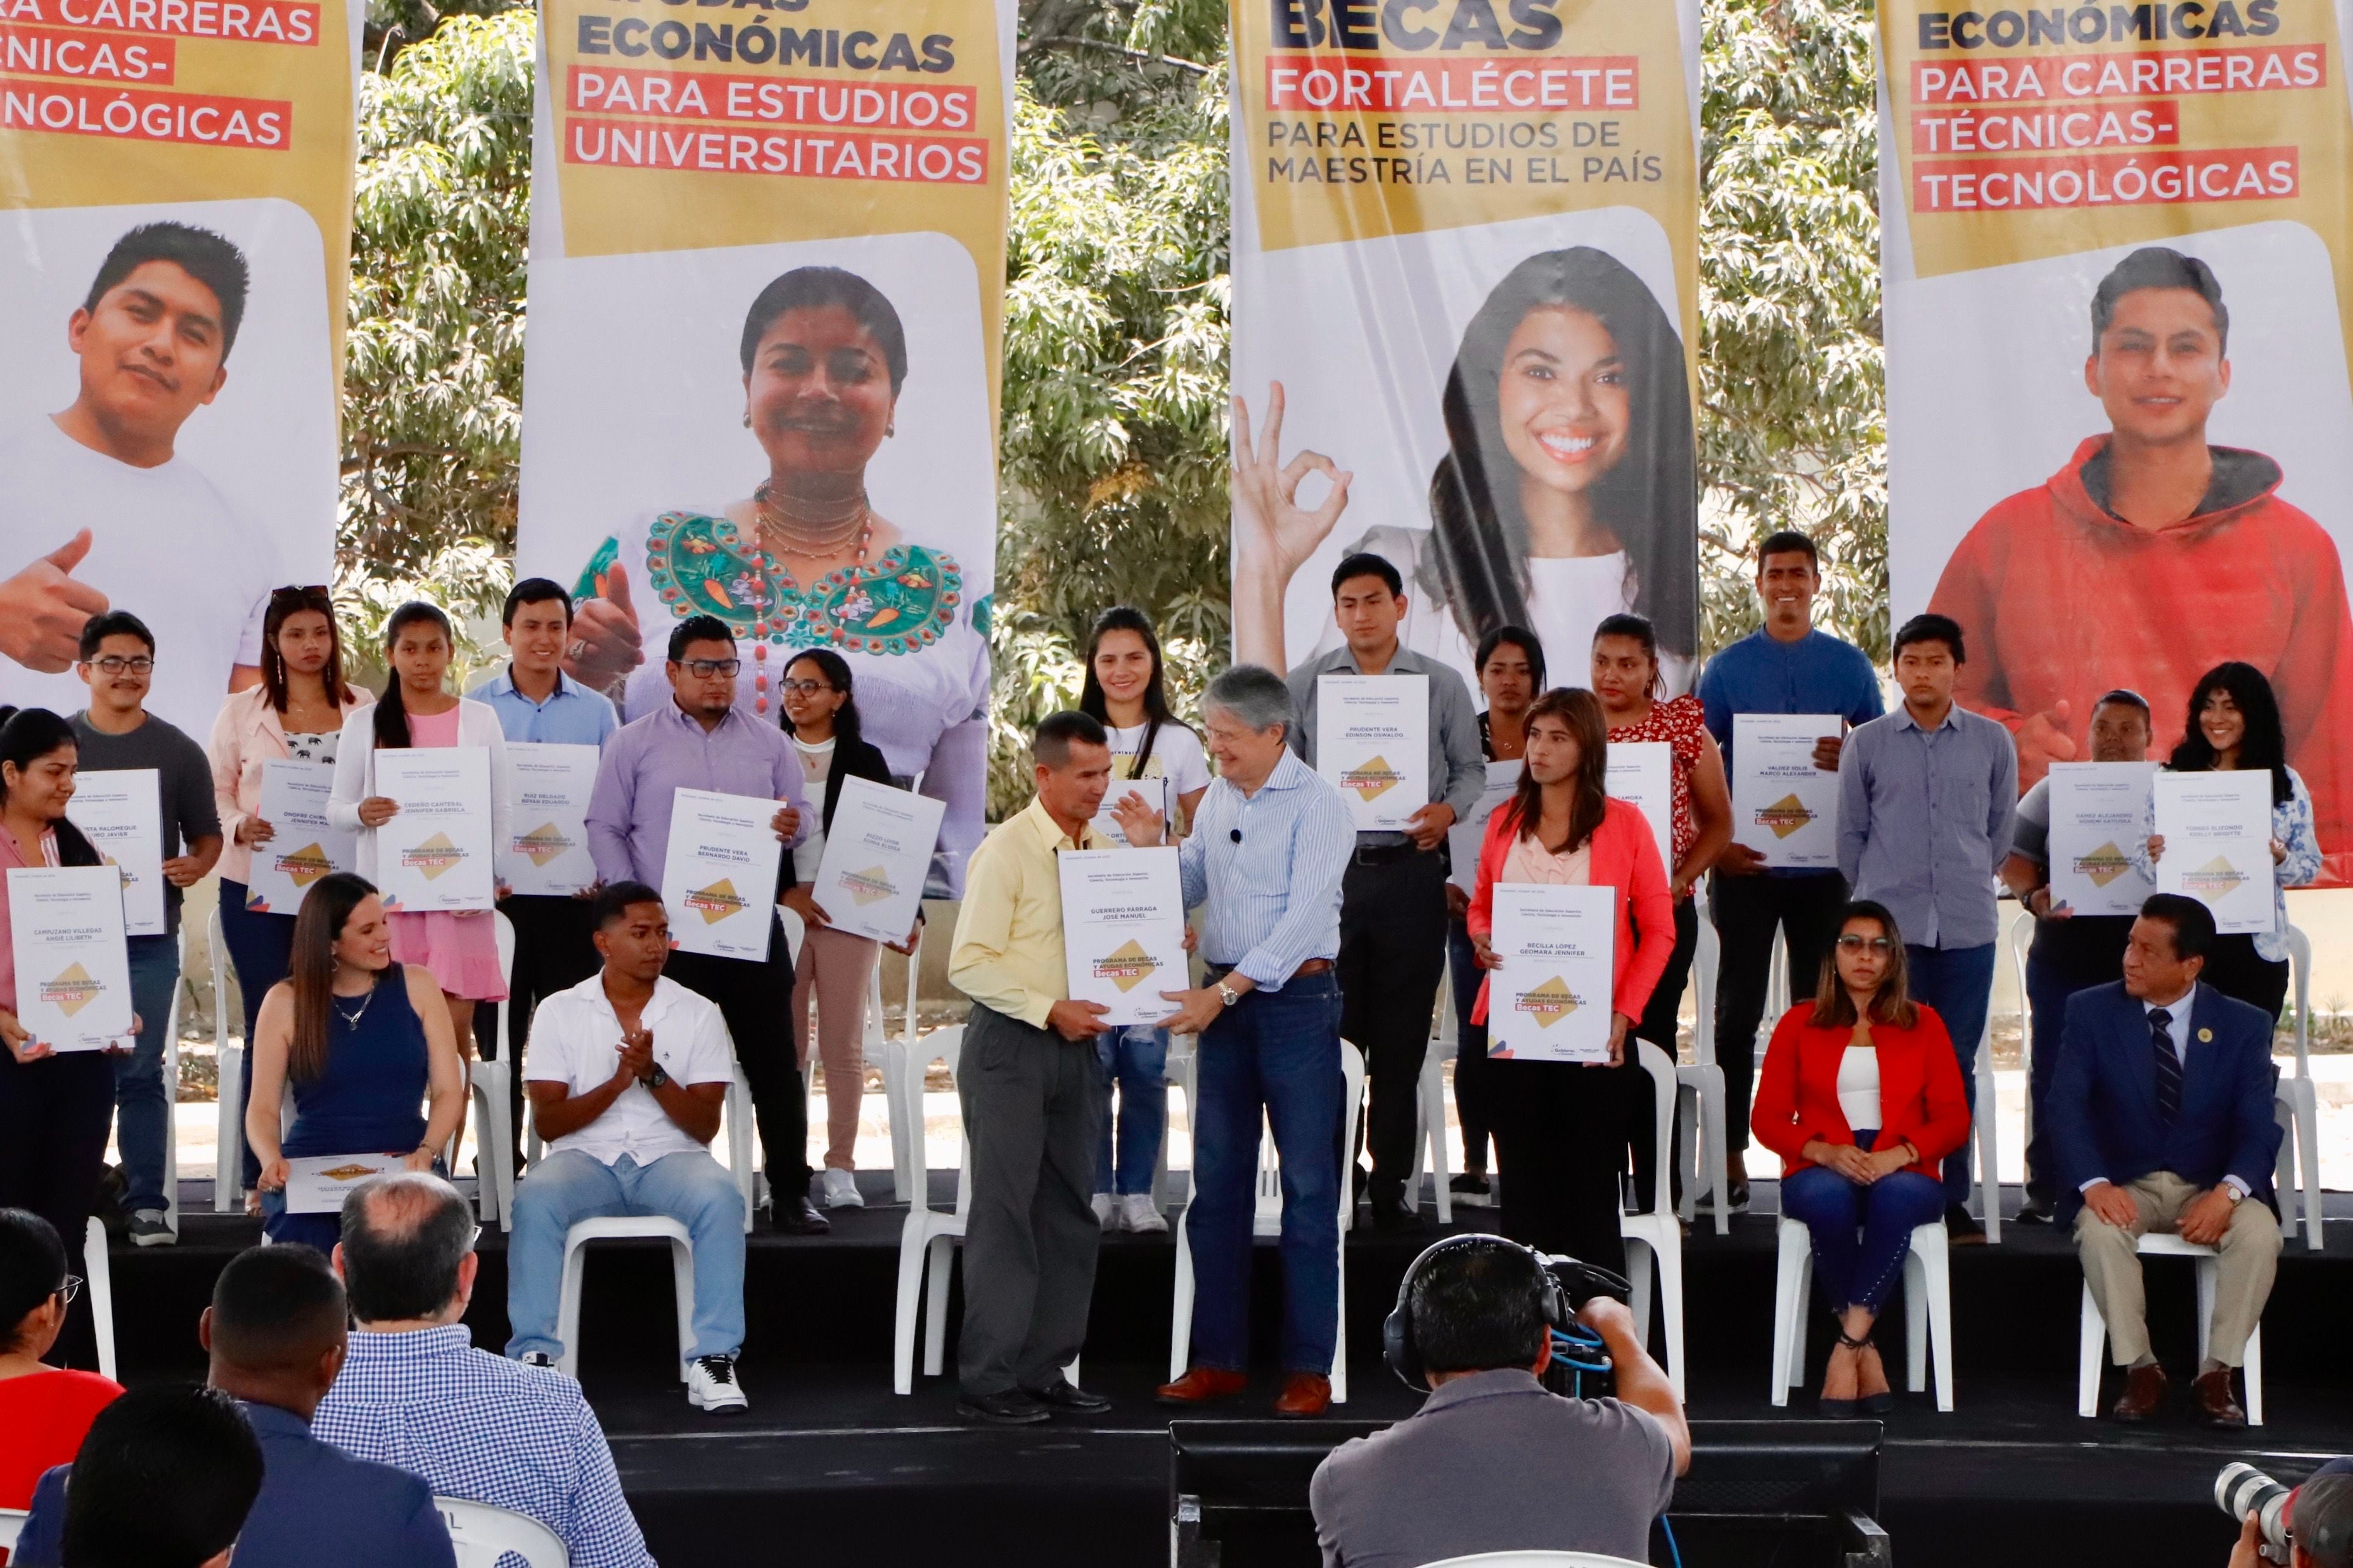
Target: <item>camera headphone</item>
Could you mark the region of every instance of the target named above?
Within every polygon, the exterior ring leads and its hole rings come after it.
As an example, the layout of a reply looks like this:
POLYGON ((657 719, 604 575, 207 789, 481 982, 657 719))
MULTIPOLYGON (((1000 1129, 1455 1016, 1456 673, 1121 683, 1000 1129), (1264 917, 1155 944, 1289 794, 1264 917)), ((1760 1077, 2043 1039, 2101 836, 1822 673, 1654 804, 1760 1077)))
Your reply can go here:
POLYGON ((1613 1273, 1575 1260, 1549 1258, 1516 1242, 1496 1236, 1478 1234, 1449 1237, 1422 1250, 1404 1274, 1395 1304, 1383 1325, 1382 1346, 1384 1363, 1409 1387, 1428 1393, 1428 1370, 1414 1334, 1411 1304, 1412 1294, 1434 1259, 1446 1253, 1479 1247, 1524 1258, 1528 1266, 1528 1283, 1538 1318, 1547 1335, 1571 1328, 1575 1309, 1557 1270, 1573 1271, 1579 1286, 1588 1288, 1586 1300, 1601 1293, 1625 1298, 1631 1293, 1629 1282, 1613 1273))

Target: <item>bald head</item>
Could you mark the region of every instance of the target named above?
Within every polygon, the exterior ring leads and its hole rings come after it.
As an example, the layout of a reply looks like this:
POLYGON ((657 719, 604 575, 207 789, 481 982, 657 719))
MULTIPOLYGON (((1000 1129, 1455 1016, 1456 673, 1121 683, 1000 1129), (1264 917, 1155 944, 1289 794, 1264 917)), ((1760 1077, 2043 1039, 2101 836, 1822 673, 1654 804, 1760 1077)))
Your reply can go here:
POLYGON ((396 1173, 368 1178, 348 1194, 342 1213, 343 1239, 336 1255, 353 1317, 362 1324, 457 1320, 472 1284, 475 1223, 469 1201, 446 1181, 424 1173, 396 1173))

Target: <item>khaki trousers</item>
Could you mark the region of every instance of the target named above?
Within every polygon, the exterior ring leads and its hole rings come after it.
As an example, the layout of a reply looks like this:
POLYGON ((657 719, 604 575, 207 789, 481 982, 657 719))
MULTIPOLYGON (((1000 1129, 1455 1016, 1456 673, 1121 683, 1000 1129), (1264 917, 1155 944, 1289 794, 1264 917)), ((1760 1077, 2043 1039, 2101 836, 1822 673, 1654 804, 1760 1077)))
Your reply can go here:
MULTIPOLYGON (((2112 1226, 2085 1206, 2077 1215, 2074 1237, 2086 1281, 2106 1323, 2113 1359, 2116 1366, 2135 1366, 2149 1354, 2142 1268, 2135 1244, 2143 1234, 2175 1232, 2183 1209, 2204 1190, 2171 1173, 2159 1171, 2121 1186, 2135 1202, 2138 1218, 2128 1228, 2112 1226)), ((2234 1368, 2242 1364, 2246 1342, 2258 1323, 2274 1282, 2282 1241, 2276 1217, 2262 1201, 2251 1196, 2237 1205, 2221 1243, 2213 1320, 2208 1336, 2207 1359, 2234 1368)))

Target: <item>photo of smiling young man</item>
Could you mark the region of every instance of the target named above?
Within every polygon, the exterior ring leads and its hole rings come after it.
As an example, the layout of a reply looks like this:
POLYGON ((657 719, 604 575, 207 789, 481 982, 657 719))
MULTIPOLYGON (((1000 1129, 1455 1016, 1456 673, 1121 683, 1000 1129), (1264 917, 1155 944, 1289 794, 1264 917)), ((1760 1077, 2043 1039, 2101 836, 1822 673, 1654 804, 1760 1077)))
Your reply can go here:
POLYGON ((265 532, 243 525, 214 482, 176 450, 184 426, 221 395, 248 302, 248 262, 237 245, 206 228, 167 220, 139 225, 116 239, 64 329, 65 346, 79 361, 78 394, 62 410, 19 419, 0 433, 0 700, 71 711, 84 691, 72 671, 83 626, 110 610, 132 610, 153 626, 160 647, 149 705, 185 731, 207 727, 227 690, 259 679, 261 623, 279 554, 265 532))
POLYGON ((1957 700, 2013 731, 2023 786, 2043 776, 2051 763, 2088 757, 2087 726, 2099 694, 2121 687, 2143 692, 2156 715, 2155 754, 2174 744, 2191 689, 2202 672, 2227 659, 2246 660, 2266 674, 2278 696, 2290 763, 2307 782, 2331 881, 2353 877, 2353 728, 2343 704, 2353 700, 2353 628, 2336 542, 2317 521, 2281 498, 2283 466, 2262 452, 2208 444, 2208 420, 2232 387, 2231 319, 2221 282, 2206 262, 2160 246, 2127 254, 2094 289, 2084 384, 2109 418, 2110 432, 2087 437, 2049 481, 2000 500, 1972 527, 1947 561, 1928 605, 1965 627, 1972 652, 1957 686, 1957 700))

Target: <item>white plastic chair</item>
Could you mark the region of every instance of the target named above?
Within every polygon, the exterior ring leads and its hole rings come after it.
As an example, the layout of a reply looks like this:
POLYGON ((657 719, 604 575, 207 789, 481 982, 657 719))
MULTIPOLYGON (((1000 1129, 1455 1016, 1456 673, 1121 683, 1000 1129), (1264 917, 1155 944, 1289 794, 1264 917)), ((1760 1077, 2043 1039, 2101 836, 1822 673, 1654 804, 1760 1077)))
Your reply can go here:
MULTIPOLYGON (((1172 1313, 1170 1380, 1180 1379, 1189 1368, 1189 1345, 1195 1283, 1188 1240, 1189 1204, 1176 1230, 1176 1275, 1172 1313)), ((1346 1241, 1355 1203, 1345 1156, 1339 1173, 1339 1268, 1336 1293, 1338 1307, 1334 1358, 1329 1375, 1333 1404, 1344 1404, 1347 1401, 1346 1241)), ((1279 1162, 1271 1130, 1261 1119, 1253 1237, 1280 1237, 1282 1205, 1279 1162)), ((1362 1055, 1351 1042, 1341 1041, 1345 1111, 1341 1151, 1353 1148, 1364 1095, 1365 1068, 1362 1055)), ((1187 1065, 1187 1100, 1198 1107, 1198 1063, 1187 1065)))
MULTIPOLYGON (((512 1005, 501 1005, 497 1017, 498 1059, 468 1062, 469 1089, 474 1110, 478 1208, 484 1223, 497 1219, 503 1230, 512 1231, 514 1167, 511 1106, 517 1040, 527 1037, 528 1019, 521 1031, 516 1028, 512 1005)), ((511 994, 517 936, 508 915, 493 910, 495 935, 503 987, 511 994)), ((448 1164, 454 1172, 456 1152, 454 1142, 448 1164)))
POLYGON ((242 1043, 230 1043, 228 976, 230 973, 220 910, 216 905, 207 921, 207 938, 214 1001, 214 1041, 216 1062, 216 1150, 215 1181, 215 1211, 223 1215, 243 1212, 242 1166, 244 1149, 241 1106, 246 1048, 242 1043))
POLYGON ((1658 1274, 1669 1377, 1679 1399, 1685 1386, 1681 1227, 1671 1197, 1669 1142, 1678 1100, 1678 1079, 1674 1062, 1655 1043, 1629 1037, 1651 1080, 1657 1155, 1653 1162, 1653 1205, 1651 1214, 1620 1214, 1620 1236, 1627 1243, 1627 1277, 1633 1289, 1630 1305, 1638 1340, 1647 1344, 1651 1306, 1651 1282, 1654 1266, 1658 1274))
POLYGON ((494 1568, 503 1553, 522 1556, 532 1568, 569 1568, 568 1552, 561 1538, 536 1519, 505 1509, 457 1498, 437 1497, 434 1501, 448 1529, 459 1568, 494 1568))
POLYGON ((101 1373, 110 1380, 119 1381, 108 1236, 101 1222, 94 1216, 88 1221, 85 1236, 85 1288, 89 1293, 101 1373))
MULTIPOLYGON (((1904 1268, 1908 1386, 1915 1394, 1926 1386, 1928 1358, 1933 1350, 1937 1410, 1949 1414, 1954 1408, 1953 1354, 1947 1235, 1941 1221, 1915 1227, 1904 1268)), ((1771 1404, 1778 1408, 1788 1405, 1788 1390, 1804 1380, 1806 1352, 1805 1326, 1812 1268, 1809 1227, 1794 1218, 1783 1217, 1778 1224, 1771 1404)))
POLYGON ((1452 1224, 1450 1164, 1447 1151, 1443 1065, 1455 1058, 1459 1038, 1459 1019, 1454 1002, 1451 950, 1437 994, 1432 1037, 1426 1049, 1418 1087, 1416 1142, 1405 1186, 1409 1204, 1418 1205, 1419 1186, 1425 1165, 1432 1174, 1438 1221, 1442 1226, 1452 1224))
POLYGON ((2301 1215, 2307 1247, 2317 1252, 2323 1246, 2323 1192, 2320 1181, 2316 1091, 2309 1063, 2310 984, 2313 959, 2309 936, 2292 923, 2287 930, 2295 1011, 2295 1075, 2279 1079, 2274 1090, 2284 1136, 2279 1152, 2275 1183, 2291 1233, 2295 1224, 2288 1205, 2292 1187, 2301 1215))
POLYGON ((919 926, 915 952, 907 958, 902 1032, 896 1036, 888 1033, 880 959, 871 971, 862 1035, 865 1062, 881 1074, 884 1085, 884 1108, 893 1152, 893 1192, 895 1203, 916 1202, 915 1152, 923 1133, 920 1101, 912 1108, 901 1105, 895 1088, 905 1077, 900 1061, 918 1035, 917 993, 922 960, 924 927, 919 926))
POLYGON ((1606 1554, 1567 1551, 1525 1550, 1482 1553, 1451 1558, 1429 1564, 1427 1568, 1645 1568, 1644 1564, 1606 1554))
POLYGON ((174 983, 165 1021, 161 1066, 164 1100, 164 1146, 163 1165, 166 1226, 175 1239, 180 1234, 181 1205, 178 1172, 175 1110, 181 1067, 179 1037, 185 994, 188 927, 184 921, 177 937, 180 977, 174 983))
MULTIPOLYGON (((1198 1057, 1198 1037, 1191 1034, 1172 1034, 1164 1080, 1164 1094, 1172 1098, 1181 1090, 1185 1095, 1188 1131, 1192 1127, 1191 1072, 1198 1057)), ((1169 1138, 1166 1131, 1168 1120, 1164 1118, 1164 1130, 1156 1160, 1153 1189, 1158 1205, 1164 1212, 1176 1205, 1183 1196, 1169 1166, 1169 1138)))
POLYGON ((1991 1016, 1989 1009, 1975 1057, 1976 1110, 1972 1117, 1971 1145, 1974 1151, 1976 1193, 1980 1205, 1986 1243, 1999 1245, 2002 1225, 1998 1144, 1998 1082, 1992 1063, 1991 1016))
POLYGON ((680 1349, 678 1370, 681 1380, 685 1380, 693 1345, 694 1288, 691 1241, 685 1226, 676 1219, 657 1215, 619 1215, 591 1218, 574 1224, 566 1233, 561 1277, 557 1332, 563 1345, 556 1366, 567 1375, 577 1378, 579 1329, 586 1243, 598 1240, 631 1238, 667 1239, 671 1256, 680 1349))
MULTIPOLYGON (((2207 1355, 2219 1273, 2219 1254, 2214 1247, 2190 1243, 2173 1234, 2152 1234, 2139 1237, 2136 1249, 2138 1256, 2188 1257, 2196 1260, 2197 1314, 2199 1325, 2199 1357, 2201 1367, 2207 1355)), ((2078 1415, 2088 1419, 2096 1414, 2107 1329, 2087 1280, 2083 1287, 2079 1353, 2078 1415)), ((2250 1426, 2263 1425, 2260 1321, 2245 1344, 2243 1373, 2247 1420, 2250 1426)))
MULTIPOLYGON (((944 1369, 945 1316, 955 1243, 963 1237, 971 1203, 970 1145, 960 1128, 955 1208, 946 1213, 932 1208, 928 1200, 928 1166, 924 1140, 914 1139, 913 1194, 901 1237, 894 1328, 893 1390, 901 1395, 913 1393, 913 1349, 918 1308, 928 1276, 929 1294, 923 1301, 925 1329, 924 1372, 936 1377, 944 1369)), ((919 1107, 923 1103, 923 1080, 932 1059, 943 1061, 953 1085, 958 1068, 964 1026, 954 1026, 934 1031, 899 1062, 902 1097, 919 1107)))
POLYGON ((2036 924, 2031 912, 2022 910, 2008 925, 2003 941, 2010 962, 2020 1000, 2021 1064, 2025 1069, 2028 1087, 2023 1129, 2029 1150, 2035 1136, 2035 1108, 2031 1086, 2034 1058, 2033 1014, 2027 982, 2027 957, 2036 924))
POLYGON ((0 1509, 0 1551, 13 1552, 22 1528, 28 1519, 28 1514, 26 1510, 0 1509))
POLYGON ((1696 991, 1694 1016, 1694 1063, 1676 1065, 1678 1122, 1681 1135, 1683 1200, 1679 1215, 1687 1223, 1694 1218, 1701 1195, 1712 1195, 1715 1234, 1727 1235, 1731 1213, 1728 1174, 1727 1090, 1722 1067, 1717 1063, 1715 1036, 1715 1001, 1721 963, 1721 941, 1710 919, 1701 914, 1694 970, 1696 991))

